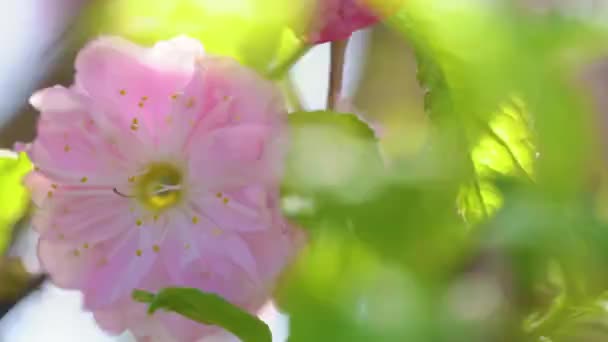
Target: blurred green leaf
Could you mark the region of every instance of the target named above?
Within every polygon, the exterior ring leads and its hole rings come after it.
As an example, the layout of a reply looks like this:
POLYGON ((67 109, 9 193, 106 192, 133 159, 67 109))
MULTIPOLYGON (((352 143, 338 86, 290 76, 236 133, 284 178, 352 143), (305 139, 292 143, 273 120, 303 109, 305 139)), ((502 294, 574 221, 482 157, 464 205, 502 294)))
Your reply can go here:
POLYGON ((464 231, 453 202, 458 188, 449 179, 436 179, 437 175, 427 175, 426 155, 409 164, 385 165, 379 153, 375 136, 370 128, 353 115, 325 112, 295 113, 291 118, 291 148, 288 157, 283 193, 284 212, 310 231, 309 247, 287 278, 280 292, 280 303, 291 317, 291 339, 295 341, 328 340, 334 341, 407 340, 423 340, 434 333, 428 326, 428 317, 414 314, 424 311, 428 293, 420 292, 419 282, 428 285, 432 294, 435 285, 459 262, 457 257, 468 245, 463 241, 464 231))
POLYGON ((290 114, 289 118, 290 130, 290 148, 286 164, 286 172, 283 183, 283 205, 285 213, 290 217, 298 220, 305 227, 313 229, 314 225, 313 221, 322 218, 326 219, 328 215, 340 214, 332 208, 333 204, 340 202, 356 203, 365 201, 372 193, 383 172, 383 165, 374 133, 367 125, 352 114, 346 114, 320 111, 318 112, 302 112, 290 114))
POLYGON ((32 166, 26 155, 22 153, 18 155, 10 152, 0 150, 0 248, 0 255, 4 252, 11 238, 12 228, 20 218, 24 215, 28 205, 29 196, 26 190, 22 185, 22 178, 27 172, 31 170, 32 166))
POLYGON ((209 53, 234 57, 242 63, 261 72, 269 72, 272 66, 279 65, 294 55, 302 48, 299 41, 288 27, 292 9, 287 2, 279 0, 171 0, 101 0, 93 3, 80 23, 94 33, 118 34, 141 43, 152 44, 160 40, 168 39, 180 35, 186 35, 199 39, 209 53))
POLYGON ((353 234, 378 253, 390 259, 406 264, 414 270, 431 277, 440 274, 439 269, 429 268, 429 264, 446 266, 450 263, 449 258, 462 249, 463 230, 454 205, 458 184, 445 179, 417 179, 417 183, 403 183, 401 178, 404 171, 415 173, 422 160, 417 160, 410 165, 385 165, 379 152, 376 138, 372 130, 354 115, 320 111, 290 114, 291 143, 286 165, 286 172, 282 188, 283 209, 286 215, 310 231, 313 237, 331 229, 337 234, 347 236, 353 234), (423 262, 415 256, 426 256, 423 262))
POLYGON ((590 342, 599 342, 608 340, 608 295, 605 293, 582 305, 562 306, 560 313, 553 318, 552 324, 554 329, 545 333, 543 336, 547 341, 556 342, 577 342, 581 341, 590 342))
POLYGON ((384 264, 368 249, 358 241, 341 235, 329 232, 319 235, 314 243, 308 247, 289 275, 289 280, 279 291, 278 298, 281 305, 290 314, 290 341, 350 341, 423 341, 426 325, 427 293, 407 274, 403 273, 401 269, 384 264))
POLYGON ((203 292, 198 289, 192 288, 165 288, 155 294, 139 290, 135 290, 133 293, 134 300, 149 304, 149 313, 151 314, 160 309, 172 311, 198 322, 209 325, 213 325, 221 327, 232 333, 245 342, 271 342, 272 338, 270 330, 266 324, 256 317, 231 304, 218 295, 203 292))
POLYGON ((495 179, 507 176, 517 178, 524 182, 536 182, 547 191, 564 196, 572 195, 581 185, 586 174, 585 164, 592 146, 587 132, 590 114, 580 95, 570 84, 573 74, 581 64, 606 50, 606 30, 591 23, 555 16, 536 16, 522 12, 507 1, 492 3, 472 1, 455 3, 445 0, 413 0, 407 2, 403 10, 391 20, 391 25, 408 38, 414 45, 420 66, 419 78, 426 91, 426 107, 441 137, 440 143, 453 160, 450 164, 455 175, 462 175, 462 186, 458 201, 460 212, 468 222, 477 223, 495 213, 502 200, 500 194, 492 184, 495 179))

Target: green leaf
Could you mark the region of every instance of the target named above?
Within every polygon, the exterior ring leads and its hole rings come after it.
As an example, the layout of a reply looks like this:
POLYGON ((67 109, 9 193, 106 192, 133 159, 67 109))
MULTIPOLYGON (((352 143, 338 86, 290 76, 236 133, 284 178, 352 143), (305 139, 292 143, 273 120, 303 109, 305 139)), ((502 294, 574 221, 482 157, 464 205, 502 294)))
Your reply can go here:
MULTIPOLYGON (((449 258, 462 249, 461 240, 463 230, 453 205, 459 185, 444 178, 443 170, 435 171, 435 165, 426 165, 426 156, 407 164, 385 165, 378 149, 377 140, 372 130, 354 115, 325 112, 297 113, 290 116, 291 140, 282 192, 283 209, 286 215, 310 231, 313 245, 317 234, 323 234, 329 230, 340 236, 355 235, 373 250, 393 261, 405 264, 427 277, 437 276, 437 268, 427 267, 430 263, 444 266, 450 263, 449 258), (422 252, 430 258, 423 261, 415 257, 422 252)), ((438 150, 429 154, 437 157, 443 151, 438 150)))
POLYGON ((494 184, 496 180, 511 177, 523 182, 534 183, 534 164, 537 151, 531 126, 523 105, 516 105, 517 101, 513 101, 500 107, 500 110, 487 119, 488 121, 479 120, 466 128, 472 135, 468 148, 470 159, 473 166, 473 174, 469 183, 462 186, 457 203, 463 217, 468 222, 474 224, 493 216, 502 205, 503 197, 499 190, 494 184))
POLYGON ((206 293, 194 288, 166 288, 155 294, 139 290, 135 290, 132 295, 134 300, 149 304, 149 313, 151 314, 160 309, 176 312, 192 320, 205 324, 218 326, 223 328, 240 338, 244 342, 271 342, 272 338, 270 330, 264 322, 230 303, 218 295, 210 293, 206 293))
MULTIPOLYGON (((459 262, 457 256, 466 246, 462 239, 464 230, 454 208, 453 201, 458 188, 449 180, 434 178, 443 176, 443 170, 436 170, 426 155, 406 164, 386 165, 379 152, 376 138, 372 130, 354 115, 325 112, 295 113, 290 119, 291 144, 283 187, 284 211, 309 231, 309 246, 285 281, 280 293, 279 303, 291 317, 290 339, 294 341, 376 341, 427 340, 432 333, 428 328, 427 316, 420 314, 433 294, 420 292, 419 283, 432 284, 442 277, 443 273, 459 262)), ((432 150, 430 160, 436 160, 437 155, 432 150)))
POLYGON ((11 152, 0 150, 0 248, 0 255, 4 252, 10 240, 13 227, 16 223, 25 213, 28 206, 29 195, 26 190, 22 185, 22 178, 27 172, 31 170, 32 166, 26 155, 22 153, 18 155, 11 152))
POLYGON ((448 152, 445 156, 452 159, 449 164, 455 177, 462 177, 458 205, 467 222, 477 223, 495 213, 501 196, 492 185, 497 179, 508 177, 536 183, 547 191, 566 196, 582 185, 586 167, 584 161, 592 147, 586 130, 589 124, 590 114, 578 93, 567 84, 580 64, 606 50, 606 31, 590 23, 557 17, 524 16, 509 1, 487 2, 459 2, 457 6, 448 0, 410 0, 398 15, 391 19, 390 24, 400 32, 414 45, 420 67, 419 79, 426 92, 426 107, 437 129, 441 148, 448 152), (577 54, 568 53, 575 50, 577 54))
POLYGON ((289 116, 290 132, 290 148, 286 165, 286 173, 283 183, 283 201, 286 214, 292 218, 301 220, 305 227, 311 226, 302 220, 319 218, 332 213, 332 203, 343 202, 353 203, 362 202, 369 198, 381 179, 383 164, 374 133, 367 125, 352 114, 347 114, 320 111, 294 113, 289 116))

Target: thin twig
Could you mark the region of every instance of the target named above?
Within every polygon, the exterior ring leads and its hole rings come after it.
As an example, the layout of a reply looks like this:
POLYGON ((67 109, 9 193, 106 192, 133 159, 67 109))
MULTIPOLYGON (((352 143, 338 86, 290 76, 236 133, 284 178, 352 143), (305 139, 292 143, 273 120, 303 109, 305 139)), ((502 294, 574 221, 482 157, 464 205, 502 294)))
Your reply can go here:
POLYGON ((331 110, 335 109, 342 90, 346 48, 347 50, 348 39, 346 40, 335 41, 331 43, 330 69, 329 84, 327 102, 327 108, 331 110))

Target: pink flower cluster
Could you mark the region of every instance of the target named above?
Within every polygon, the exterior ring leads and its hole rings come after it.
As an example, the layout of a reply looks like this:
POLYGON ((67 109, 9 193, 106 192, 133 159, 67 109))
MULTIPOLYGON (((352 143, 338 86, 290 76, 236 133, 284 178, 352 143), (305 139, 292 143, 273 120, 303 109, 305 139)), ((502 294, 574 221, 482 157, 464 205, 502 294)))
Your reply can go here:
POLYGON ((83 49, 77 57, 75 83, 69 88, 57 86, 40 91, 31 98, 31 104, 41 112, 37 138, 25 148, 36 168, 25 179, 38 208, 32 223, 40 235, 38 250, 40 262, 57 286, 82 291, 86 309, 93 311, 96 319, 105 330, 116 333, 129 329, 142 341, 194 341, 218 329, 192 322, 176 314, 160 312, 148 317, 144 304, 135 303, 130 296, 134 288, 155 292, 167 286, 194 287, 218 294, 253 313, 265 304, 278 274, 296 252, 300 234, 280 214, 278 192, 285 142, 285 109, 283 99, 273 84, 228 58, 205 55, 198 41, 182 37, 159 43, 152 48, 144 48, 118 38, 106 37, 95 40, 83 49))

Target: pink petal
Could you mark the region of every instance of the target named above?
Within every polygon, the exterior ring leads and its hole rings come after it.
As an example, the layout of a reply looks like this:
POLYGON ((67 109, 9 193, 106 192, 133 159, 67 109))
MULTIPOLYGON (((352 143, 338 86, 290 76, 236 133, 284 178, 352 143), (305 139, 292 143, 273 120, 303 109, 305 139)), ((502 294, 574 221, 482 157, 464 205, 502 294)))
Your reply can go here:
POLYGON ((118 238, 119 240, 113 243, 108 243, 107 252, 105 256, 106 263, 95 268, 91 273, 84 288, 85 292, 85 306, 90 309, 99 309, 108 307, 124 296, 128 296, 150 269, 153 265, 158 255, 152 251, 152 244, 144 239, 134 224, 130 231, 118 238), (137 255, 138 251, 141 251, 141 255, 137 255))
POLYGON ((68 242, 52 241, 40 239, 38 243, 38 257, 42 267, 50 276, 54 284, 61 287, 71 289, 80 288, 86 280, 90 267, 95 257, 90 253, 85 254, 81 253, 78 255, 75 254, 76 246, 68 242))
POLYGON ((172 95, 186 86, 192 76, 195 60, 203 55, 202 46, 196 40, 182 37, 155 45, 152 49, 147 49, 120 38, 112 37, 105 37, 94 41, 80 52, 76 61, 76 84, 98 102, 105 102, 118 112, 115 119, 131 123, 134 117, 141 122, 141 130, 153 135, 164 126, 164 119, 170 112, 172 95))
POLYGON ((250 124, 218 129, 209 134, 197 136, 192 146, 197 146, 197 152, 191 154, 190 165, 190 173, 199 175, 192 183, 199 183, 202 187, 213 191, 219 189, 234 188, 253 183, 266 183, 278 178, 280 173, 280 158, 283 154, 278 152, 276 145, 271 139, 270 128, 266 126, 250 124))
POLYGON ((231 199, 230 193, 218 193, 214 194, 203 195, 194 200, 192 209, 202 217, 210 221, 213 228, 223 231, 241 231, 243 232, 261 230, 268 228, 271 224, 270 215, 266 208, 253 208, 240 203, 235 199, 231 199), (225 197, 218 198, 220 194, 225 197))

